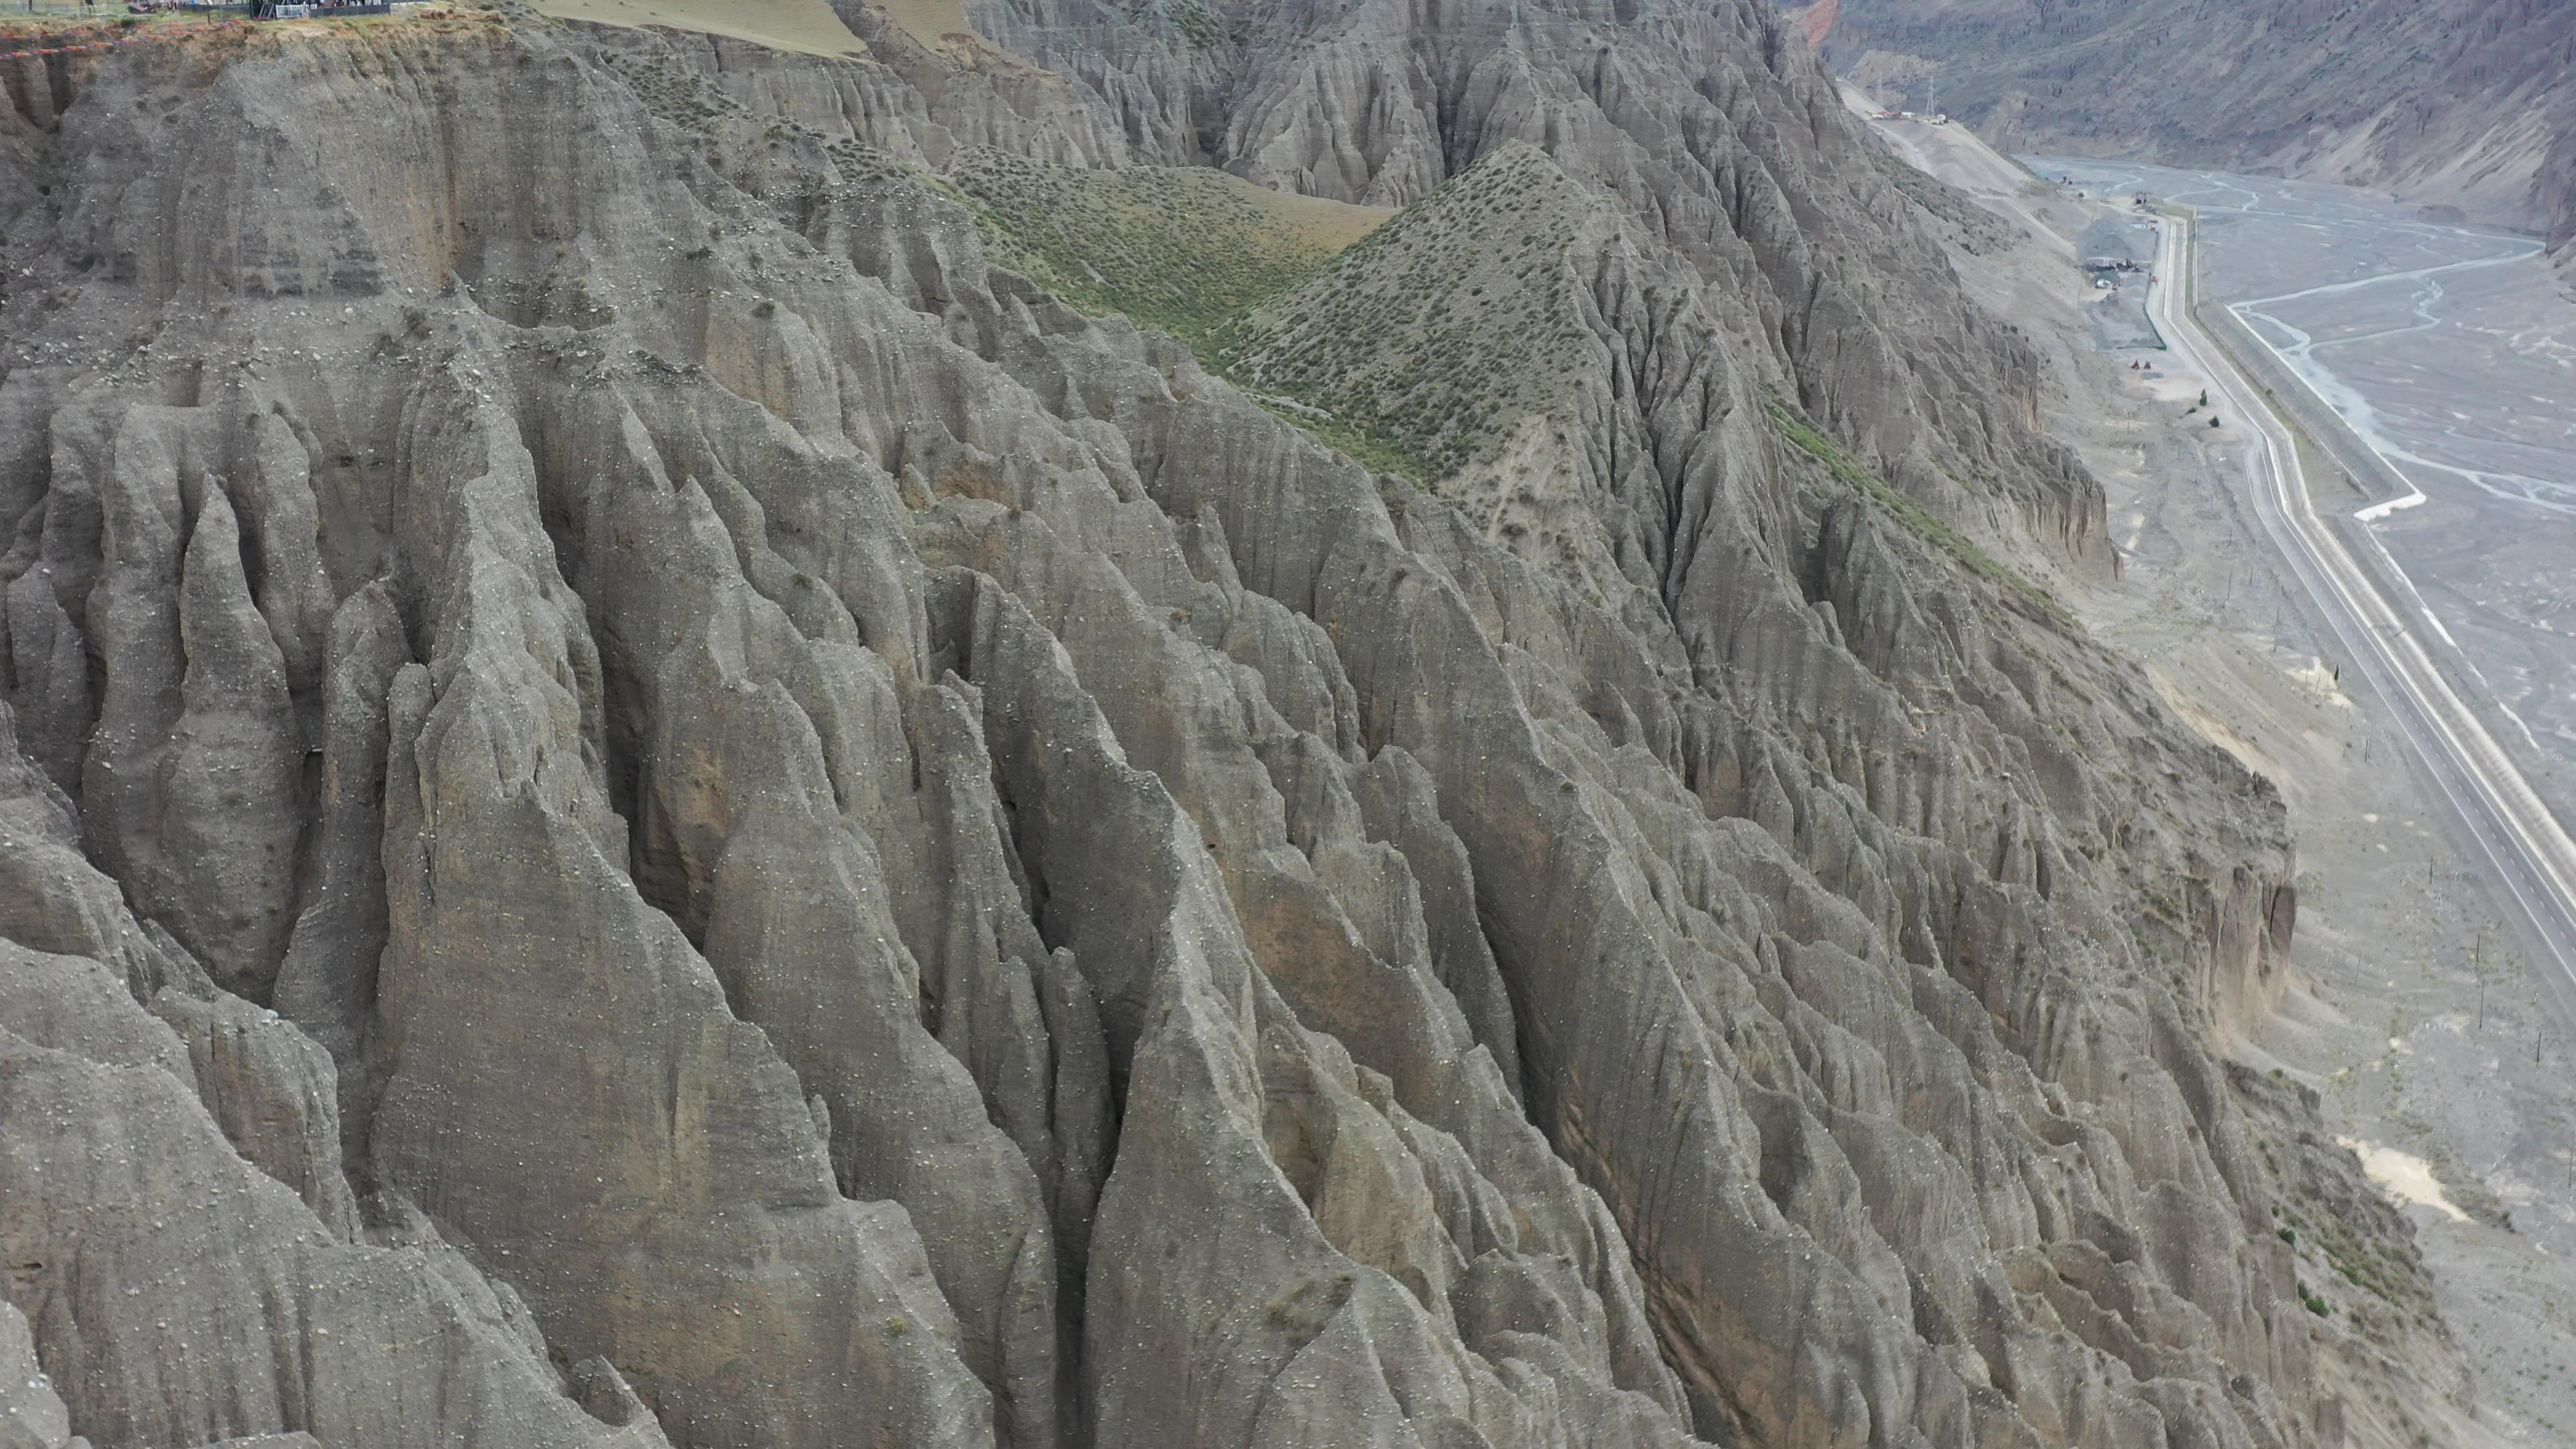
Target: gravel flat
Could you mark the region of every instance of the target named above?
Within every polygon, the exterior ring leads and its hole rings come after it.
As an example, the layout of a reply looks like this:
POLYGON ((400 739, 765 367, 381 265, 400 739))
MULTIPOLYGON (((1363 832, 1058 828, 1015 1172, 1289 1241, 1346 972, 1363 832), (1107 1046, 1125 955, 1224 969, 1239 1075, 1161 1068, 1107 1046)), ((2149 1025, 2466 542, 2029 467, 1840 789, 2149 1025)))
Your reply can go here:
POLYGON ((2372 530, 2423 595, 2433 615, 2542 748, 2549 779, 2537 783, 2563 808, 2576 777, 2576 306, 2525 236, 2420 218, 2412 205, 2356 188, 2055 157, 2031 157, 2031 164, 2097 195, 2147 193, 2200 210, 2211 285, 2425 495, 2424 505, 2387 511, 2372 530))

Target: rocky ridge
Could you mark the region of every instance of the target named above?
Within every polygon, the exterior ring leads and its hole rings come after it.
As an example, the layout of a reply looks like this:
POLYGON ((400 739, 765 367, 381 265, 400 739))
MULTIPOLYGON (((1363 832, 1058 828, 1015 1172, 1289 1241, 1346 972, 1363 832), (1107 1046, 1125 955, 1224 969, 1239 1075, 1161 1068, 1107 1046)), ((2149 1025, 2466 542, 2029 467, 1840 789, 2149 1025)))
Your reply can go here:
POLYGON ((2099 490, 2025 421, 2035 364, 1963 299, 1809 59, 1754 5, 1451 24, 1383 3, 1337 12, 972 12, 979 37, 936 54, 864 10, 855 61, 517 16, 207 36, 7 72, 0 670, 0 1357, 49 1381, 14 1417, 39 1443, 194 1444, 308 1433, 318 1443, 2302 1445, 2335 1438, 2277 1209, 2312 1139, 2274 1132, 2210 1047, 2280 991, 2296 900, 2270 787, 2167 720, 2144 679, 1926 531, 1971 532, 2043 569, 2101 569, 2099 490), (1575 549, 1526 549, 1471 467, 1373 475, 1207 371, 1183 341, 1084 313, 987 260, 979 218, 941 171, 977 146, 1052 166, 1206 165, 1331 200, 1440 209, 1515 175, 1583 219, 1546 257, 1585 340, 1581 368, 1514 401, 1569 432, 1527 458, 1575 549))

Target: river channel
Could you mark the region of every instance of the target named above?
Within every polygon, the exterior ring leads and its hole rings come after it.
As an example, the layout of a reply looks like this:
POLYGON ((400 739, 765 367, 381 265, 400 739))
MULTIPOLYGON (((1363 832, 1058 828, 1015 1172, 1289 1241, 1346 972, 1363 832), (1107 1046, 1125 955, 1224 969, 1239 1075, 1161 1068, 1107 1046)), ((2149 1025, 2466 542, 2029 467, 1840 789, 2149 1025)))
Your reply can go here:
MULTIPOLYGON (((2144 194, 2197 209, 2210 290, 2244 317, 2422 496, 2367 510, 2368 527, 2420 592, 2431 614, 2548 754, 2562 779, 2576 777, 2576 297, 2547 267, 2537 240, 2498 229, 2465 225, 2366 189, 2074 158, 2029 157, 2032 167, 2098 195, 2144 194)), ((2317 497, 2320 511, 2362 502, 2317 497)))

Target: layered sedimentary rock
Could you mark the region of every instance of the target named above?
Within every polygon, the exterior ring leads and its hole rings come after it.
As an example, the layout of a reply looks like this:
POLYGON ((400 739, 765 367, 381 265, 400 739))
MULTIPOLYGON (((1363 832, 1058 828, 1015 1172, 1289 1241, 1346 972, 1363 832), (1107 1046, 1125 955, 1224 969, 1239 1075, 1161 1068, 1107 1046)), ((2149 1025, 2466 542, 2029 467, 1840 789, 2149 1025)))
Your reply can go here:
MULTIPOLYGON (((58 1400, 15 1411, 33 1434, 136 1446, 303 1434, 326 1444, 2308 1445, 2332 1422, 2274 1213, 2297 1142, 2268 1153, 2210 1043, 2280 991, 2294 906, 2279 803, 2007 568, 2101 570, 2099 490, 2026 420, 2036 369, 2007 331, 1971 311, 1809 60, 1759 8, 1433 19, 1405 8, 991 15, 943 50, 858 10, 866 57, 796 57, 716 38, 489 17, 155 42, 12 75, 0 450, 0 745, 0 1369, 33 1355, 58 1400), (965 143, 1057 166, 1220 161, 1256 182, 1399 206, 1434 246, 1477 187, 1516 177, 1570 224, 1531 251, 1573 365, 1500 415, 1564 430, 1513 456, 1570 548, 1529 548, 1483 465, 1375 475, 1209 373, 1180 341, 1076 311, 986 259, 978 218, 937 175, 965 143)), ((1265 350, 1328 312, 1285 302, 1265 350)))

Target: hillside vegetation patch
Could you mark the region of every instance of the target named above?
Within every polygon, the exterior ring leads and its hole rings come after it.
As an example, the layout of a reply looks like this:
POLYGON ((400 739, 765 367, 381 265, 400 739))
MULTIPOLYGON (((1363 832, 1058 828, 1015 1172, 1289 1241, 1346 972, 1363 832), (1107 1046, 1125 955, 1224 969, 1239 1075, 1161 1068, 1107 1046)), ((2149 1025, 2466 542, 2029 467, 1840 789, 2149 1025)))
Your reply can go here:
POLYGON ((1597 199, 1533 147, 1509 145, 1346 250, 1305 283, 1254 310, 1222 340, 1221 359, 1228 373, 1251 387, 1287 394, 1327 411, 1346 428, 1371 440, 1420 480, 1441 477, 1495 454, 1520 419, 1565 395, 1593 345, 1577 277, 1564 258, 1598 208, 1597 199))
POLYGON ((1952 557, 1970 573, 2017 594, 2061 622, 2071 622, 2071 615, 2053 595, 2023 574, 1994 558, 1964 533, 1881 479, 1869 466, 1788 405, 1775 399, 1768 408, 1780 437, 1821 466, 1836 481, 1876 503, 1915 536, 1952 557))
POLYGON ((969 200, 998 257, 1086 312, 1123 314, 1181 337, 1206 357, 1219 333, 1261 302, 1299 284, 1394 214, 1390 210, 1275 192, 1210 167, 1135 167, 1104 171, 1058 166, 985 149, 963 152, 946 178, 969 200))
POLYGON ((1592 342, 1567 252, 1598 210, 1598 200, 1533 147, 1508 146, 1401 213, 1270 191, 1211 168, 1072 169, 979 150, 962 156, 948 178, 972 203, 998 257, 1086 312, 1123 314, 1189 341, 1201 363, 1279 414, 1374 468, 1427 484, 1501 452, 1521 420, 1565 395, 1592 342))

